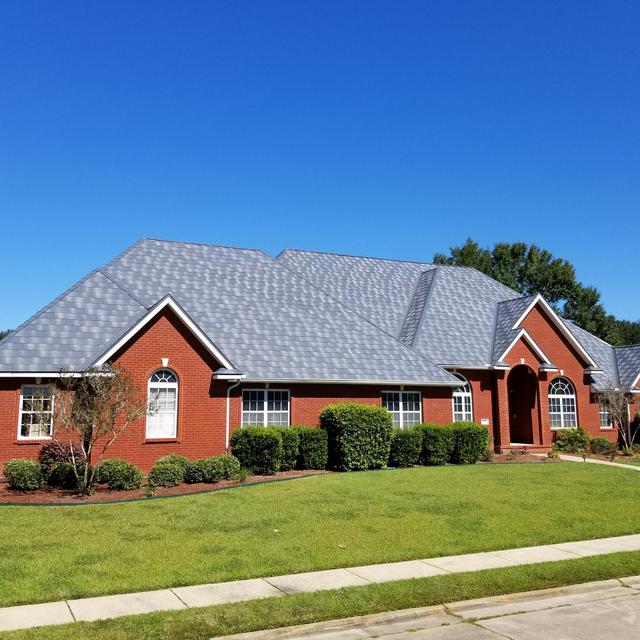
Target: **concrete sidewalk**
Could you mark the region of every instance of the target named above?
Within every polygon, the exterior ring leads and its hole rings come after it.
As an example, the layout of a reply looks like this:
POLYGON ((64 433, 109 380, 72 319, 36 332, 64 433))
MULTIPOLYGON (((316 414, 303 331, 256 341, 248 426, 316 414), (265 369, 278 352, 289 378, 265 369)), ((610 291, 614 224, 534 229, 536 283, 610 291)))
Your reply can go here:
POLYGON ((589 458, 583 459, 581 456, 564 454, 560 454, 559 457, 562 460, 572 462, 581 462, 610 466, 619 468, 630 469, 636 471, 640 471, 640 465, 625 464, 602 460, 589 458))
POLYGON ((443 605, 385 613, 328 622, 228 636, 223 640, 365 640, 369 639, 390 640, 495 640, 507 638, 511 640, 567 640, 602 639, 631 640, 640 637, 640 576, 551 589, 459 602, 443 605))
POLYGON ((640 551, 640 534, 625 536, 496 551, 320 571, 305 573, 126 594, 105 596, 48 603, 0 608, 0 631, 5 631, 83 621, 92 621, 146 613, 208 606, 294 594, 311 592, 456 573, 471 572, 488 569, 571 559, 625 551, 640 551))

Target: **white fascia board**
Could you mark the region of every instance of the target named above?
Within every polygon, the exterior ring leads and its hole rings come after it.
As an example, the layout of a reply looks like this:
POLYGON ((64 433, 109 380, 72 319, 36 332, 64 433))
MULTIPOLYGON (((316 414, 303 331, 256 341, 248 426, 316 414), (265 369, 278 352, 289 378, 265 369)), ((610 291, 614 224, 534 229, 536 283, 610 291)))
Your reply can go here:
POLYGON ((638 386, 638 382, 640 381, 640 372, 636 378, 635 378, 633 382, 630 386, 630 388, 634 388, 638 386))
POLYGON ((394 385, 415 386, 452 387, 456 387, 460 386, 460 381, 450 382, 423 382, 415 380, 396 380, 382 379, 378 380, 368 379, 296 379, 292 378, 288 379, 276 378, 246 378, 244 381, 248 383, 265 384, 265 383, 310 384, 325 384, 348 385, 394 385))
POLYGON ((158 303, 111 347, 96 360, 91 366, 97 367, 101 366, 155 317, 167 307, 173 311, 207 350, 212 355, 217 359, 224 368, 234 369, 235 367, 198 326, 173 298, 168 294, 158 303))
POLYGON ((503 361, 506 356, 520 339, 524 339, 534 351, 538 357, 542 360, 542 363, 550 363, 550 360, 525 329, 520 329, 520 330, 508 347, 498 359, 499 361, 503 361))
POLYGON ((213 374, 213 378, 216 380, 229 380, 233 381, 238 380, 242 380, 246 378, 246 374, 213 374))
POLYGON ((27 371, 23 372, 0 372, 0 378, 76 378, 80 378, 83 374, 79 372, 36 372, 27 371))
POLYGON ((593 360, 568 329, 553 309, 541 294, 537 294, 527 308, 513 325, 512 329, 517 329, 523 320, 537 304, 541 304, 547 315, 561 332, 580 354, 590 366, 597 366, 593 360))

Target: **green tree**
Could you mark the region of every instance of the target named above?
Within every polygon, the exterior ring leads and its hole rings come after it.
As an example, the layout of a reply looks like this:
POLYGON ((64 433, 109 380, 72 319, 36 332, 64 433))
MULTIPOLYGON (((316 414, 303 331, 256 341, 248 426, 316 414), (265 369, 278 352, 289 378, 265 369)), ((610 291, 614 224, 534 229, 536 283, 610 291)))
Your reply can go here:
POLYGON ((0 330, 0 341, 10 333, 12 332, 9 330, 0 330))
POLYGON ((600 293, 596 288, 584 285, 576 280, 575 269, 569 261, 555 257, 547 250, 521 242, 495 244, 492 249, 481 247, 469 237, 464 244, 458 247, 451 247, 448 255, 439 253, 434 256, 433 263, 473 267, 515 290, 526 295, 541 294, 565 317, 591 333, 613 344, 631 344, 640 342, 640 321, 619 320, 607 313, 600 299, 600 293))

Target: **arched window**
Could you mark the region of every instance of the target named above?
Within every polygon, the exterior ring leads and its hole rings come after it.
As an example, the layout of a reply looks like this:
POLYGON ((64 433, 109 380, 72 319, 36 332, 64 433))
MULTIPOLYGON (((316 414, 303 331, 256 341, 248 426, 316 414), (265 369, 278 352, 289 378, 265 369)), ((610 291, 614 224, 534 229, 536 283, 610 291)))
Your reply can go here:
POLYGON ((150 410, 147 417, 146 434, 146 439, 158 439, 175 438, 177 434, 178 380, 176 374, 168 369, 159 369, 151 375, 148 385, 148 399, 150 410))
POLYGON ((560 377, 553 380, 549 387, 549 409, 551 420, 551 429, 575 428, 577 426, 576 405, 575 390, 571 382, 568 379, 560 377))
POLYGON ((473 421, 473 408, 471 387, 468 381, 461 375, 454 373, 453 375, 463 383, 461 386, 454 389, 452 394, 453 422, 466 421, 473 421))

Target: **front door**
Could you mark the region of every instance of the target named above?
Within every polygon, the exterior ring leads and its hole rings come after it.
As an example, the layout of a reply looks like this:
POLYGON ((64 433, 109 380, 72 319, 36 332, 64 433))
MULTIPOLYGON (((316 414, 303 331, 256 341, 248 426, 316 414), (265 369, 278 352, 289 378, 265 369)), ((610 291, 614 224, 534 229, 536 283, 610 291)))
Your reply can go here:
POLYGON ((508 379, 509 411, 510 436, 511 444, 534 444, 534 422, 537 415, 537 379, 535 373, 525 365, 518 365, 511 370, 508 379))

